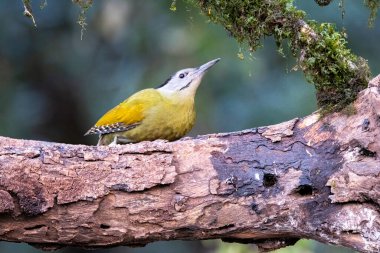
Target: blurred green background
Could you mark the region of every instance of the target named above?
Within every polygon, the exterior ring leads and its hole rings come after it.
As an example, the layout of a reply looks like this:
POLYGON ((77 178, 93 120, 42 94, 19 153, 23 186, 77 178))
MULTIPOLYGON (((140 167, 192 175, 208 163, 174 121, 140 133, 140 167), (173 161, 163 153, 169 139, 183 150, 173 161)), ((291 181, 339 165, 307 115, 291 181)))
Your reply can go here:
MULTIPOLYGON (((244 45, 240 45, 221 27, 211 23, 194 8, 181 0, 176 1, 177 11, 170 11, 172 0, 160 1, 114 0, 96 1, 86 16, 88 25, 82 41, 78 21, 79 8, 70 1, 48 0, 45 9, 39 10, 40 1, 34 0, 33 6, 38 28, 33 27, 30 20, 22 15, 23 8, 20 0, 0 1, 0 135, 18 138, 33 139, 69 143, 96 144, 96 137, 84 137, 83 133, 104 113, 137 90, 158 85, 174 72, 183 68, 197 66, 207 61, 219 57, 223 59, 205 77, 197 93, 196 102, 198 116, 196 125, 190 135, 232 131, 275 123, 309 114, 316 109, 316 102, 312 85, 306 83, 302 73, 291 71, 295 63, 291 57, 284 58, 278 54, 272 38, 263 39, 264 47, 250 56, 244 45), (238 54, 244 54, 244 60, 239 59, 238 54)), ((346 27, 350 49, 367 59, 374 74, 380 73, 379 52, 380 24, 377 20, 373 29, 367 27, 369 12, 360 1, 345 1, 345 16, 342 20, 342 11, 338 6, 339 1, 335 1, 330 6, 321 8, 312 1, 297 0, 296 5, 308 12, 310 18, 325 22, 335 22, 339 28, 346 27)), ((134 252, 138 253, 149 252, 207 252, 232 253, 255 252, 254 246, 222 243, 220 241, 188 242, 175 241, 154 243, 139 249, 124 247, 92 251, 101 253, 134 252)), ((302 240, 294 246, 276 252, 353 252, 343 248, 331 247, 312 241, 302 240)), ((0 252, 41 252, 27 245, 0 242, 0 252)), ((58 252, 81 252, 84 250, 68 248, 58 252)))

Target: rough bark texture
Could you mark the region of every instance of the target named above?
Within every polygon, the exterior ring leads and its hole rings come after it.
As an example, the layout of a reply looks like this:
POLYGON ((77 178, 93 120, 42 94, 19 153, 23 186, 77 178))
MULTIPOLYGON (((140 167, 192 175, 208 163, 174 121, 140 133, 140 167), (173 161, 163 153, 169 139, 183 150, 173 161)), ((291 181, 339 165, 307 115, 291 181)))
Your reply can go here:
POLYGON ((317 113, 302 119, 295 119, 278 125, 246 130, 241 132, 201 136, 194 139, 188 138, 173 142, 156 141, 113 147, 84 146, 0 138, 0 240, 26 242, 48 248, 69 245, 88 247, 104 247, 120 245, 140 245, 159 240, 221 238, 225 240, 257 244, 266 251, 291 244, 301 238, 310 238, 326 243, 343 245, 364 252, 380 252, 380 246, 380 76, 370 82, 369 88, 361 92, 354 106, 356 113, 349 116, 342 113, 335 113, 320 119, 317 113))

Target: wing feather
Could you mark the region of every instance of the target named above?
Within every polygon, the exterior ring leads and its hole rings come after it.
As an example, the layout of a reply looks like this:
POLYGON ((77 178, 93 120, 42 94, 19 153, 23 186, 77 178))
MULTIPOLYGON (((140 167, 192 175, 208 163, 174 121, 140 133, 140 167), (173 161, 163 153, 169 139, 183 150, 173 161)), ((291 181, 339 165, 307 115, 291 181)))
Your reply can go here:
POLYGON ((90 129, 85 135, 92 134, 104 134, 123 131, 127 131, 132 129, 138 126, 143 121, 147 114, 150 108, 154 107, 158 103, 162 100, 162 96, 157 90, 153 89, 146 89, 136 93, 115 107, 110 110, 105 114, 96 122, 95 126, 90 129))

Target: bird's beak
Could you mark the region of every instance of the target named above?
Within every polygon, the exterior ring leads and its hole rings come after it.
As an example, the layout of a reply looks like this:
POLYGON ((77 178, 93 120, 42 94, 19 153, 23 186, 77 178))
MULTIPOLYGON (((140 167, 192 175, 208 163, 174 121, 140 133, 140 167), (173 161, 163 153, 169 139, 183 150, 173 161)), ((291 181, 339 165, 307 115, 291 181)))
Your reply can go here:
POLYGON ((197 70, 195 74, 198 76, 198 75, 202 75, 209 69, 214 65, 220 60, 220 58, 216 58, 218 59, 215 59, 204 64, 197 68, 197 70))

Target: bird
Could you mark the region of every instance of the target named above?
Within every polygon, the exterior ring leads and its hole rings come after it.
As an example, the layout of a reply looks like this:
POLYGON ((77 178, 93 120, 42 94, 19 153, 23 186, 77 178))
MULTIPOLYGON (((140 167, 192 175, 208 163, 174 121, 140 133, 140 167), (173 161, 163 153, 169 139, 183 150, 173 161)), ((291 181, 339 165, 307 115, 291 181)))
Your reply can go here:
POLYGON ((111 145, 133 143, 144 141, 151 141, 159 139, 174 141, 183 137, 191 130, 195 123, 196 114, 194 106, 195 95, 198 88, 205 73, 221 59, 217 58, 206 63, 198 67, 182 69, 173 74, 163 83, 155 88, 144 89, 135 93, 107 112, 85 133, 85 135, 98 134, 99 136, 98 146, 103 145, 111 145))

